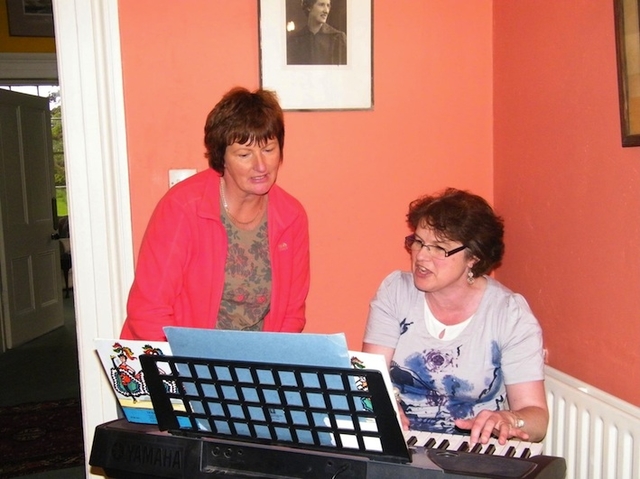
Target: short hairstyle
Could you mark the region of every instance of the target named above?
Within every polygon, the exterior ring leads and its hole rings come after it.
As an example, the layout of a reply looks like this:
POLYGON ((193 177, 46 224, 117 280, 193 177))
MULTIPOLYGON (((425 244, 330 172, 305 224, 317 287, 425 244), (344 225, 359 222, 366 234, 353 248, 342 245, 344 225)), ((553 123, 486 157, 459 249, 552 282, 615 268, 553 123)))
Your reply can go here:
POLYGON ((305 14, 307 17, 313 7, 317 1, 318 0, 301 0, 301 7, 305 14))
POLYGON ((451 240, 459 242, 467 246, 469 258, 475 256, 478 260, 471 269, 474 278, 489 273, 500 265, 503 257, 505 248, 503 240, 504 230, 504 220, 496 214, 486 200, 479 196, 465 191, 452 188, 448 188, 440 193, 421 197, 410 203, 407 221, 413 232, 419 227, 424 227, 432 229, 437 238, 451 240))
POLYGON ((282 160, 285 133, 284 124, 284 116, 276 94, 272 91, 261 89, 252 92, 242 87, 235 87, 225 94, 208 115, 204 127, 204 142, 206 150, 205 156, 211 168, 223 175, 225 164, 224 155, 228 146, 236 142, 241 144, 252 143, 263 144, 274 138, 278 141, 282 160))

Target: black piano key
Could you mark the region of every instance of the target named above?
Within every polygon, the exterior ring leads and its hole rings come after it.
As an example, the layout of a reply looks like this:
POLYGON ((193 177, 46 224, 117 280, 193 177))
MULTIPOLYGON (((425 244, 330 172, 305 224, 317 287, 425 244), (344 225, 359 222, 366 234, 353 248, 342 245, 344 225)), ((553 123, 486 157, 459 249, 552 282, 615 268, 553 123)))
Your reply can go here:
POLYGON ((457 450, 459 452, 467 452, 469 449, 469 444, 467 441, 463 441, 460 445, 457 450))
POLYGON ((495 445, 491 444, 490 443, 483 453, 484 454, 493 455, 496 449, 495 445))
POLYGON ((476 443, 473 448, 472 448, 470 452, 473 453, 479 453, 482 449, 483 445, 480 443, 476 443))
POLYGON ((513 446, 509 446, 509 447, 505 453, 504 456, 509 457, 514 457, 516 453, 516 448, 513 446))
POLYGON ((407 445, 410 447, 414 446, 417 442, 417 437, 415 436, 411 436, 407 441, 407 445))
POLYGON ((425 444, 424 447, 427 448, 432 448, 435 446, 436 442, 437 441, 433 438, 429 438, 425 444))
POLYGON ((437 446, 437 449, 443 450, 447 450, 450 444, 449 440, 445 439, 437 446))
POLYGON ((525 458, 525 459, 530 457, 531 455, 531 451, 529 448, 525 448, 520 456, 520 458, 525 458))

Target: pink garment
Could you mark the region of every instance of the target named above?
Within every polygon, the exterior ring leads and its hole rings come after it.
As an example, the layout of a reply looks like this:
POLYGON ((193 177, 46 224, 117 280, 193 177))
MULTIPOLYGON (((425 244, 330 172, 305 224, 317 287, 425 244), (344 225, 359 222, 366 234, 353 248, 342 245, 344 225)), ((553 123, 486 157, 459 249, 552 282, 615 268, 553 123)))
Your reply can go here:
MULTIPOLYGON (((127 317, 121 333, 121 339, 166 340, 162 327, 169 326, 204 328, 215 328, 224 285, 224 272, 227 250, 227 238, 225 229, 220 219, 219 174, 210 168, 179 183, 169 190, 158 204, 147 227, 138 258, 134 282, 130 291, 127 306, 127 317)), ((308 221, 303 205, 275 184, 268 195, 268 231, 272 276, 271 308, 264 321, 264 331, 277 332, 301 332, 305 324, 305 304, 310 282, 308 221)))

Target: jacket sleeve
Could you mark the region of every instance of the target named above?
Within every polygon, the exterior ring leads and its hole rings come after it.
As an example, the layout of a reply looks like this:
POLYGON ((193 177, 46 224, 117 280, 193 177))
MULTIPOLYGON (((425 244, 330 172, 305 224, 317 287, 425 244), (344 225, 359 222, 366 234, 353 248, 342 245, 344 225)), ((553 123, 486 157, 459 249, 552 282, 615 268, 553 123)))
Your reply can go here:
POLYGON ((288 297, 284 316, 281 328, 281 332, 301 332, 306 324, 305 306, 310 284, 310 263, 308 218, 303 208, 300 213, 291 226, 292 268, 289 285, 280 285, 286 290, 288 290, 288 297))
POLYGON ((183 285, 183 275, 193 244, 191 240, 192 233, 187 216, 179 203, 166 196, 158 204, 150 220, 141 245, 133 284, 130 291, 127 304, 127 316, 121 334, 121 339, 166 340, 163 330, 164 326, 175 325, 175 306, 176 298, 183 285))

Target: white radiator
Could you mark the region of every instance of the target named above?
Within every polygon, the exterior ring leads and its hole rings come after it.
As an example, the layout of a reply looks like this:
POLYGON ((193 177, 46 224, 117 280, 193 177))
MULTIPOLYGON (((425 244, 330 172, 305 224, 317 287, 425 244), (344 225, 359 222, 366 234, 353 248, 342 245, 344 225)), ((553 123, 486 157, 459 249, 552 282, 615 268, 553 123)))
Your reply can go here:
POLYGON ((640 408, 639 408, 546 365, 546 378, 545 382, 550 416, 549 428, 544 443, 543 454, 564 457, 567 463, 567 472, 566 479, 640 479, 640 408))

